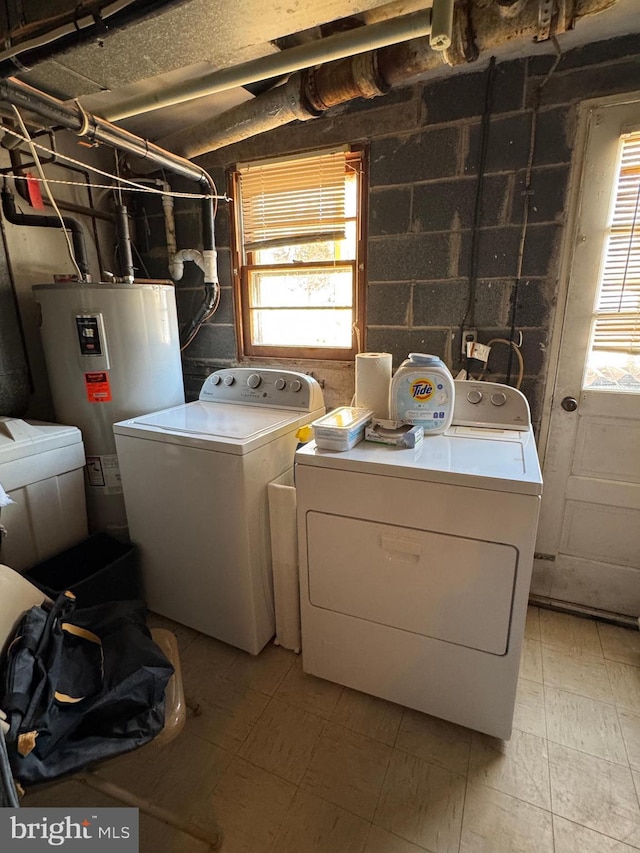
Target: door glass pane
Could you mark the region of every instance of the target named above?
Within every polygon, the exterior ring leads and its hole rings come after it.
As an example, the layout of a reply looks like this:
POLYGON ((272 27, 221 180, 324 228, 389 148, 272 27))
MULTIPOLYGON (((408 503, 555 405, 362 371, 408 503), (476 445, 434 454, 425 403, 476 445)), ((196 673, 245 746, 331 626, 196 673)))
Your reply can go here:
POLYGON ((616 181, 603 251, 602 267, 592 325, 591 344, 582 388, 640 393, 640 131, 621 135, 616 181))

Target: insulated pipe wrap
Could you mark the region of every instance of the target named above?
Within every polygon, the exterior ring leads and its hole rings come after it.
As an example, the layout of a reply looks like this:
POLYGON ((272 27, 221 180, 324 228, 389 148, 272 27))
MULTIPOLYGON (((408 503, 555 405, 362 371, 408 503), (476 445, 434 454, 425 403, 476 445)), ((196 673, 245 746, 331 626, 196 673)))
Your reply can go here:
POLYGON ((311 69, 304 75, 304 93, 308 103, 317 111, 323 111, 335 105, 344 103, 358 97, 370 99, 389 91, 389 86, 385 84, 378 72, 376 51, 311 69))

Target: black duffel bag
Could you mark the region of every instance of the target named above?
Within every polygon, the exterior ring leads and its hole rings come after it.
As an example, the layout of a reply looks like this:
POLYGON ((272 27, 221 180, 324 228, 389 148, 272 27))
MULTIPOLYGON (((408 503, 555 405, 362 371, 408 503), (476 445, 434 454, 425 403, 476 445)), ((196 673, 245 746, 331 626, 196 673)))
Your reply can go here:
POLYGON ((82 769, 99 760, 130 751, 150 741, 163 728, 165 689, 174 669, 152 639, 145 620, 146 610, 142 602, 123 601, 111 602, 76 611, 74 596, 68 592, 60 595, 54 604, 31 608, 21 620, 5 656, 0 704, 11 726, 6 738, 12 770, 16 779, 26 784, 49 780, 82 769))

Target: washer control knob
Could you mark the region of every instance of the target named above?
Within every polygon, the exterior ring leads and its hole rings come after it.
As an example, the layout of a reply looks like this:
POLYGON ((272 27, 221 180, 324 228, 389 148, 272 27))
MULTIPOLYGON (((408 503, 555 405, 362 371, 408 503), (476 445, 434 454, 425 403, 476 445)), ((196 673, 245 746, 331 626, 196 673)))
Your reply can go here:
POLYGON ((210 379, 211 383, 215 386, 219 385, 221 381, 221 378, 219 374, 213 374, 210 379))
POLYGON ((225 386, 231 386, 235 381, 235 377, 231 374, 227 374, 224 378, 223 382, 225 386))
POLYGON ((258 374, 251 374, 248 378, 247 383, 249 387, 253 389, 258 388, 262 381, 262 377, 258 374))
POLYGON ((472 404, 478 404, 482 400, 483 396, 482 392, 478 390, 470 390, 467 395, 467 400, 472 404))
POLYGON ((278 390, 283 390, 286 386, 286 382, 284 378, 280 377, 275 381, 275 388, 278 390))
POLYGON ((301 381, 296 379, 292 381, 291 386, 291 390, 294 392, 298 392, 302 389, 302 385, 301 381))
POLYGON ((491 403, 495 406, 500 406, 504 405, 507 401, 507 397, 505 393, 500 391, 501 392, 494 392, 491 396, 491 403))

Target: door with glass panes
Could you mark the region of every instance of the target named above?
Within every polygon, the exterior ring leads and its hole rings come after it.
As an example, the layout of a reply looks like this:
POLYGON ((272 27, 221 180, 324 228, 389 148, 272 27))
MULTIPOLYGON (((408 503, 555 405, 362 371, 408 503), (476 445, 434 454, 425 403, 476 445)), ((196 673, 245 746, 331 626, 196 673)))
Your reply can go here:
POLYGON ((537 545, 537 578, 531 590, 560 601, 630 616, 640 615, 640 96, 622 103, 594 105, 583 112, 586 130, 579 189, 573 202, 578 205, 566 308, 543 475, 545 483, 537 545))

